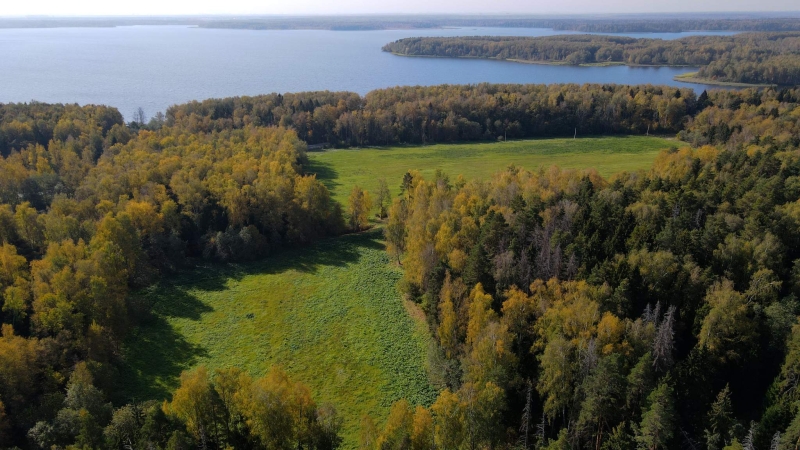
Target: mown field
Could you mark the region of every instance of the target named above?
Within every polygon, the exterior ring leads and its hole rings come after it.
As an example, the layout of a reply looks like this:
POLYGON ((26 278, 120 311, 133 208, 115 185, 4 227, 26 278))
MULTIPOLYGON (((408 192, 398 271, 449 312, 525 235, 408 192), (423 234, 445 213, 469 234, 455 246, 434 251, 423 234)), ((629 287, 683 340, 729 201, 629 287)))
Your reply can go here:
POLYGON ((649 168, 659 151, 674 146, 680 146, 679 142, 658 137, 638 136, 615 136, 610 137, 592 137, 573 139, 543 139, 485 143, 445 144, 426 146, 418 146, 330 150, 309 153, 310 163, 306 171, 317 174, 333 193, 335 198, 344 204, 354 184, 373 192, 377 187, 377 180, 382 177, 386 179, 390 188, 397 195, 403 174, 410 170, 418 170, 427 178, 440 168, 453 179, 460 174, 468 179, 479 178, 485 179, 512 164, 531 170, 556 165, 566 168, 595 168, 605 177, 621 171, 632 171, 649 168))
POLYGON ((125 384, 119 396, 131 398, 169 398, 169 392, 175 388, 181 371, 202 364, 210 368, 238 366, 257 376, 263 375, 273 364, 280 364, 294 379, 310 385, 318 402, 334 404, 344 418, 345 448, 356 447, 360 419, 365 413, 377 418, 385 418, 390 405, 397 399, 406 398, 413 402, 427 404, 435 399, 436 391, 429 383, 425 368, 428 340, 425 325, 409 314, 395 287, 401 273, 387 258, 379 229, 369 232, 326 240, 309 247, 285 252, 257 263, 208 266, 160 284, 139 295, 154 305, 156 319, 138 330, 125 349, 128 367, 124 374, 125 384))

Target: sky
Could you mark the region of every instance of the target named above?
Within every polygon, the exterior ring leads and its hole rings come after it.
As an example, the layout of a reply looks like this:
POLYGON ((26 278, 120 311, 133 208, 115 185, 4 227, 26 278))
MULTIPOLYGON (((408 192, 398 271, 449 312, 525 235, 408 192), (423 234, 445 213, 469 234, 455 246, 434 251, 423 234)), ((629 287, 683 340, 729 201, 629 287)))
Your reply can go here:
POLYGON ((385 0, 149 0, 0 0, 0 16, 40 15, 69 16, 104 15, 192 15, 221 14, 238 15, 261 14, 305 15, 356 14, 386 14, 401 13, 405 14, 446 13, 454 14, 507 13, 542 14, 569 13, 577 14, 598 13, 706 12, 755 11, 800 11, 800 3, 796 0, 672 0, 667 2, 647 0, 413 0, 396 0, 392 2, 385 0))

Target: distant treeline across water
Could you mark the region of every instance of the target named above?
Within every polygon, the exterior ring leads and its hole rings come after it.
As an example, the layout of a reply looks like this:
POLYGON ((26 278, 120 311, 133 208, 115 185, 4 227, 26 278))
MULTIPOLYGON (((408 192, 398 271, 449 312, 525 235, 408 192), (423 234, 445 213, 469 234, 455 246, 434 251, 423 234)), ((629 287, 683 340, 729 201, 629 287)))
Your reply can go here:
POLYGON ((637 39, 628 37, 587 35, 567 35, 535 37, 485 36, 461 37, 427 37, 402 39, 384 46, 382 50, 402 55, 462 58, 481 58, 576 65, 587 64, 615 64, 671 66, 702 66, 697 76, 713 82, 790 85, 800 84, 800 32, 779 33, 744 33, 732 36, 691 36, 673 40, 653 39, 637 39))

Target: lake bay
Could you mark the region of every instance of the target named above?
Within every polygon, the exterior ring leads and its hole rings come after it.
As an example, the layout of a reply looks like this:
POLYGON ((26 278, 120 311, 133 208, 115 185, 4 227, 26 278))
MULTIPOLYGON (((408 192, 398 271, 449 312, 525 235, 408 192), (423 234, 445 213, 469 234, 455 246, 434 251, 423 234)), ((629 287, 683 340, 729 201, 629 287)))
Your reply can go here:
MULTIPOLYGON (((484 35, 540 36, 569 33, 548 29, 500 28, 467 28, 361 31, 208 29, 182 26, 134 26, 109 28, 0 29, 0 102, 27 102, 33 100, 54 103, 105 104, 117 107, 129 119, 139 106, 150 116, 174 104, 217 97, 320 90, 352 91, 364 94, 373 89, 402 85, 464 84, 483 82, 502 83, 576 83, 663 84, 695 88, 698 92, 709 87, 673 81, 673 76, 697 69, 668 67, 586 67, 542 65, 483 60, 398 57, 380 50, 384 44, 404 37, 421 36, 461 36, 484 35)), ((697 33, 633 33, 626 36, 672 39, 697 33)), ((699 34, 733 34, 705 32, 699 34)))

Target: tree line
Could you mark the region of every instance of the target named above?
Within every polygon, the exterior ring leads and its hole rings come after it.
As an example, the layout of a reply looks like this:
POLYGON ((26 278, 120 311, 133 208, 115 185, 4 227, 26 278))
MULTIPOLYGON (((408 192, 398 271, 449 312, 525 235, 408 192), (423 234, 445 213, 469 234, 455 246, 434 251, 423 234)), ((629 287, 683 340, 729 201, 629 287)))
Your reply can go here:
POLYGON ((454 179, 440 172, 428 180, 411 171, 403 180, 403 192, 391 205, 385 230, 388 251, 401 263, 404 273, 401 291, 422 306, 437 342, 429 365, 444 390, 429 408, 396 404, 384 426, 365 423, 362 441, 365 448, 534 448, 655 449, 678 448, 735 449, 795 449, 800 441, 800 404, 796 387, 800 350, 800 277, 800 215, 798 111, 796 92, 712 92, 713 103, 692 119, 680 136, 700 145, 662 151, 650 170, 602 178, 593 170, 561 170, 556 167, 531 171, 512 166, 487 181, 454 179))
POLYGON ((732 36, 694 36, 671 40, 589 35, 568 35, 537 37, 437 37, 405 38, 386 45, 382 50, 405 56, 424 56, 485 58, 546 63, 560 63, 573 65, 617 63, 631 65, 680 66, 702 66, 697 76, 716 81, 758 84, 793 85, 800 83, 800 33, 745 33, 732 36))
POLYGON ((449 27, 549 28, 553 29, 597 33, 653 32, 718 31, 800 31, 800 19, 793 17, 765 17, 761 18, 729 17, 686 18, 674 15, 653 14, 637 17, 620 17, 605 19, 575 19, 536 17, 506 17, 487 15, 481 17, 452 15, 404 16, 366 16, 273 18, 227 19, 216 18, 198 22, 200 27, 209 28, 266 30, 271 29, 379 30, 384 29, 423 29, 449 27))
POLYGON ((677 133, 687 118, 699 111, 698 98, 692 89, 645 85, 635 86, 587 84, 583 85, 525 85, 479 84, 403 87, 374 90, 363 96, 348 92, 315 92, 215 99, 174 106, 167 111, 166 122, 192 131, 207 132, 274 125, 293 128, 301 139, 311 144, 326 143, 335 146, 391 145, 399 143, 420 144, 444 142, 509 139, 540 137, 609 134, 677 133))

